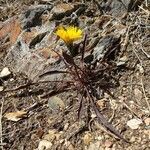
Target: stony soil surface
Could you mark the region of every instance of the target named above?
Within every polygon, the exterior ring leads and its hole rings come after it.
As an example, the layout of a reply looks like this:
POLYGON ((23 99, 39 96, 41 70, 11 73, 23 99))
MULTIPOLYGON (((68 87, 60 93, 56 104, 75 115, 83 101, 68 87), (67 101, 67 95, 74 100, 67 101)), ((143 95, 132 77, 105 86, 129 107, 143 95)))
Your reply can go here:
MULTIPOLYGON (((36 1, 30 0, 6 0, 0 0, 0 101, 0 149, 5 150, 88 150, 150 150, 150 60, 150 2, 146 0, 111 0, 85 0, 40 0, 36 1), (76 90, 71 89, 51 97, 47 96, 49 92, 64 85, 61 83, 52 83, 47 81, 71 79, 65 75, 50 75, 39 78, 40 75, 50 70, 59 70, 66 69, 64 64, 53 50, 57 51, 61 55, 63 51, 69 51, 62 40, 58 39, 54 32, 59 25, 74 25, 80 27, 87 36, 86 51, 85 53, 87 65, 91 63, 98 62, 99 66, 106 66, 110 69, 106 71, 106 77, 109 72, 109 77, 108 82, 100 78, 99 81, 110 91, 94 88, 99 91, 99 97, 95 102, 100 111, 107 119, 121 134, 129 143, 120 140, 99 123, 94 111, 87 101, 84 103, 79 120, 77 116, 80 100, 76 90), (43 82, 39 84, 34 84, 38 82, 43 82), (119 84, 114 83, 116 80, 119 84)), ((83 38, 76 42, 76 46, 80 45, 82 49, 83 38)), ((81 55, 79 52, 74 58, 77 62, 81 55)))

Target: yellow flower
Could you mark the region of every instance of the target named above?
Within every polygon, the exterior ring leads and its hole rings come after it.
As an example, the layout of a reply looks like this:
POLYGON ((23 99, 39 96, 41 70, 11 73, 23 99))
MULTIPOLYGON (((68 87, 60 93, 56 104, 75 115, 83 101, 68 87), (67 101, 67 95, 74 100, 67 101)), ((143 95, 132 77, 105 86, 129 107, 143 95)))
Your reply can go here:
POLYGON ((72 42, 77 40, 81 38, 82 38, 82 30, 78 28, 73 26, 63 27, 62 26, 58 28, 56 32, 56 35, 60 37, 64 42, 68 44, 72 43, 72 42))

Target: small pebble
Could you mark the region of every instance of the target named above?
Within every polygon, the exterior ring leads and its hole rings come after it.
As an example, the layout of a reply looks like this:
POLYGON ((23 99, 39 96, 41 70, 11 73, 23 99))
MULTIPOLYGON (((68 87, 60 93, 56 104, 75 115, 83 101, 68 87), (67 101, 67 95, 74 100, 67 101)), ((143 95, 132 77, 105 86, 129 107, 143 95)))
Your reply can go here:
POLYGON ((66 123, 64 126, 64 130, 66 131, 68 129, 69 125, 69 123, 66 123))
POLYGON ((144 134, 148 136, 150 141, 150 129, 148 130, 144 130, 144 134))
POLYGON ((2 86, 0 86, 0 92, 4 90, 4 87, 2 86))
POLYGON ((105 147, 110 148, 112 147, 113 143, 112 141, 108 140, 106 140, 105 143, 105 147))
POLYGON ((83 138, 83 141, 85 145, 89 145, 90 143, 93 139, 92 135, 90 133, 86 133, 83 138))
POLYGON ((11 77, 10 82, 14 81, 13 77, 12 79, 11 77))
POLYGON ((0 78, 8 77, 11 73, 9 70, 9 68, 5 67, 5 69, 4 67, 0 73, 0 78))
POLYGON ((144 73, 144 69, 143 66, 142 66, 138 64, 137 63, 137 68, 138 68, 140 73, 143 74, 144 73))
POLYGON ((64 139, 61 139, 59 142, 61 145, 64 141, 64 139))
POLYGON ((68 150, 75 150, 74 146, 71 144, 68 146, 68 150))
POLYGON ((39 142, 38 150, 48 150, 52 147, 52 143, 46 140, 43 140, 39 142))
POLYGON ((100 144, 101 144, 98 140, 97 142, 91 143, 88 148, 88 150, 99 150, 101 146, 100 144))
POLYGON ((138 129, 140 124, 142 124, 142 120, 138 119, 132 119, 128 121, 127 124, 131 129, 138 129))
POLYGON ((56 137, 55 135, 56 131, 54 130, 50 130, 48 131, 49 133, 44 136, 44 139, 48 141, 53 142, 56 137))
POLYGON ((150 125, 150 118, 146 118, 144 121, 147 127, 148 126, 150 125))
POLYGON ((92 114, 91 117, 92 118, 96 118, 96 114, 92 114))
POLYGON ((99 137, 95 137, 95 139, 100 141, 101 140, 105 138, 102 136, 97 136, 99 137))
POLYGON ((135 142, 135 140, 136 140, 134 136, 132 136, 130 140, 130 142, 135 142))
POLYGON ((106 99, 100 99, 102 100, 98 100, 96 103, 99 107, 100 109, 104 109, 106 106, 106 99))

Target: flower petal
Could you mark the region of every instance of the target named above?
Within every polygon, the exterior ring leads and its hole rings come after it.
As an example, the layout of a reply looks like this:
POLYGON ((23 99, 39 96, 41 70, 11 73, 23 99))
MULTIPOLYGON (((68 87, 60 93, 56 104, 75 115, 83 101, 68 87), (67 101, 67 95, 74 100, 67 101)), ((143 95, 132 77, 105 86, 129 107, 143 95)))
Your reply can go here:
POLYGON ((76 27, 72 26, 70 26, 66 27, 66 28, 61 26, 61 27, 58 28, 56 32, 56 35, 60 37, 64 42, 68 43, 72 43, 72 42, 77 40, 81 38, 82 38, 82 30, 76 27))

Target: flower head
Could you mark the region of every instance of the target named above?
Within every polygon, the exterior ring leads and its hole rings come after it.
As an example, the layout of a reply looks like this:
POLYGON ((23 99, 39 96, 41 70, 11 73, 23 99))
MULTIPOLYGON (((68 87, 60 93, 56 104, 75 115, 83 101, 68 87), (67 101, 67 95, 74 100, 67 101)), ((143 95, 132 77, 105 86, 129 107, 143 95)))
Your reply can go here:
POLYGON ((60 37, 65 43, 69 44, 73 42, 74 41, 78 40, 78 39, 82 38, 82 30, 77 27, 72 26, 64 27, 62 27, 62 26, 58 28, 56 32, 56 35, 60 37))

